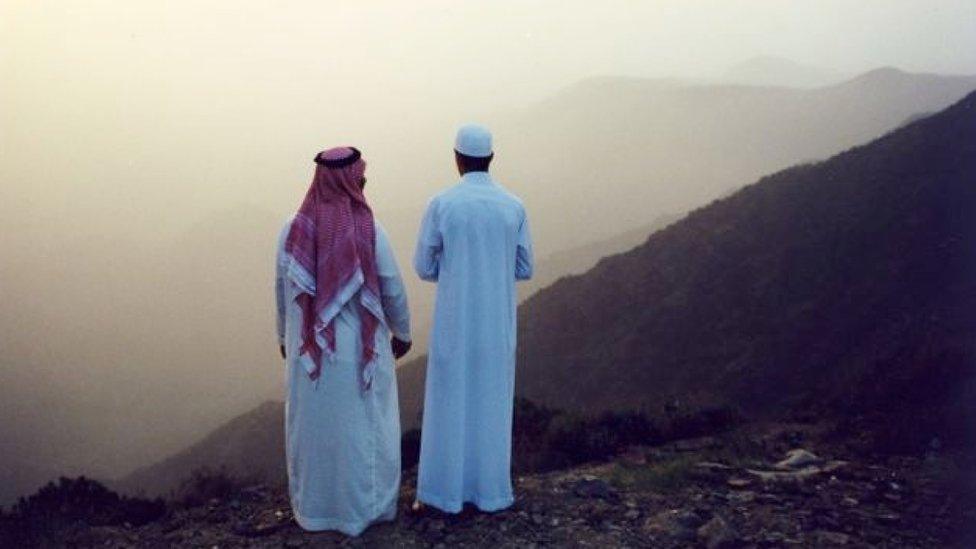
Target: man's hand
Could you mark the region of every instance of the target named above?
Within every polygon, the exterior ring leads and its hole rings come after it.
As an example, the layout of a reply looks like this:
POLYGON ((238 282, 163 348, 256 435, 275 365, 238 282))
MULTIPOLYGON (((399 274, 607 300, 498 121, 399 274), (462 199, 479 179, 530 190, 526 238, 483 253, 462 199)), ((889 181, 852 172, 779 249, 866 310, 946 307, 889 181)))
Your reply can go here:
POLYGON ((391 345, 393 354, 396 359, 403 357, 411 348, 413 342, 407 341, 403 341, 395 337, 393 337, 391 341, 391 345))
POLYGON ((282 358, 285 359, 286 359, 286 352, 285 347, 284 345, 280 345, 280 353, 282 358))

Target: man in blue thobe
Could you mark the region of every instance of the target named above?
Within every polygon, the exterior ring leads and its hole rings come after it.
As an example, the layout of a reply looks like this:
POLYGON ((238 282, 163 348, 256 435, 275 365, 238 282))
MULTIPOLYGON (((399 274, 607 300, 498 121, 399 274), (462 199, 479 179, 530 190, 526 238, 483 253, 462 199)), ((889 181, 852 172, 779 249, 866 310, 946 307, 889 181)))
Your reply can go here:
POLYGON ((460 128, 455 143, 455 158, 462 180, 431 198, 422 222, 414 260, 415 269, 422 279, 438 283, 427 369, 417 493, 418 501, 452 513, 459 512, 467 501, 484 511, 496 511, 510 506, 514 502, 510 474, 516 335, 516 280, 530 279, 533 270, 532 247, 527 216, 521 200, 492 179, 487 170, 493 157, 491 134, 482 126, 470 125, 460 128))

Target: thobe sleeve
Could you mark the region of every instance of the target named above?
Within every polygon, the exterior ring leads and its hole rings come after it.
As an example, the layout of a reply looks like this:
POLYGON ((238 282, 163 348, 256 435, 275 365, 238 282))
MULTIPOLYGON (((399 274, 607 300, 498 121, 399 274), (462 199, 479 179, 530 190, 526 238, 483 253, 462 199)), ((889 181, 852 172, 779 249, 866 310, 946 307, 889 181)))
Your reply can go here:
POLYGON ((531 237, 527 215, 523 211, 522 218, 518 231, 518 242, 516 250, 515 275, 516 280, 527 280, 532 277, 534 264, 531 237))
POLYGON ((279 236, 276 257, 275 293, 276 303, 276 320, 278 341, 279 345, 284 345, 285 339, 285 281, 284 246, 291 223, 285 225, 279 236))
POLYGON ((394 336, 402 341, 411 341, 410 328, 410 318, 406 292, 397 263, 385 231, 380 225, 376 223, 376 251, 377 269, 381 293, 381 302, 388 326, 394 336))
POLYGON ((414 258, 414 267, 417 274, 424 281, 438 281, 440 257, 443 246, 442 236, 438 226, 437 213, 437 204, 433 199, 428 206, 422 221, 414 258))

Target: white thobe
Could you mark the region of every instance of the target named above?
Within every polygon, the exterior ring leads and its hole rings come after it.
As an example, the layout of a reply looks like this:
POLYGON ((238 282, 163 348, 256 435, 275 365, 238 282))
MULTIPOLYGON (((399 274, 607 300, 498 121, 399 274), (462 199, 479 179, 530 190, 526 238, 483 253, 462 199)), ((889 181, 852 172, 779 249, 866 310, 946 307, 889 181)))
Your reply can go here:
POLYGON ((428 205, 420 231, 414 260, 416 272, 422 279, 437 282, 435 312, 427 365, 417 498, 446 512, 458 512, 467 501, 486 511, 500 510, 513 504, 510 470, 516 336, 516 280, 530 279, 532 272, 532 248, 528 222, 522 201, 495 182, 487 172, 467 172, 459 183, 435 196, 428 205))
POLYGON ((377 328, 374 345, 377 352, 376 364, 370 389, 363 391, 359 382, 359 358, 362 354, 359 310, 348 301, 335 319, 336 354, 331 360, 324 355, 319 382, 312 380, 298 357, 301 344, 302 312, 295 302, 299 288, 286 277, 287 257, 284 251, 284 244, 291 222, 282 231, 278 244, 276 289, 279 342, 286 346, 287 388, 285 428, 287 468, 291 504, 297 523, 307 530, 337 530, 349 535, 357 535, 372 523, 395 518, 400 482, 400 430, 397 386, 390 342, 391 334, 405 341, 410 341, 409 315, 404 287, 385 231, 376 223, 376 258, 385 320, 377 328))

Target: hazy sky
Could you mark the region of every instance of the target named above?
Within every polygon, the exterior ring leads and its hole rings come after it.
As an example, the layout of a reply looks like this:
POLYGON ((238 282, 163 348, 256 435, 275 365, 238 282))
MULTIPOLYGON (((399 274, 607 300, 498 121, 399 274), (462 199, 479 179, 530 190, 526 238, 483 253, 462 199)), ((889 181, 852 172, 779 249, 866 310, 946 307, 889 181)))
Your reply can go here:
MULTIPOLYGON (((307 180, 305 156, 319 146, 352 141, 370 150, 378 168, 389 164, 398 139, 416 139, 418 127, 435 128, 425 136, 448 144, 452 125, 497 108, 523 104, 593 74, 710 78, 753 56, 774 55, 851 74, 887 64, 911 71, 976 74, 976 1, 696 1, 646 2, 611 0, 596 3, 564 0, 298 2, 196 0, 164 2, 6 0, 0 4, 0 147, 0 174, 4 187, 28 185, 32 191, 7 202, 20 210, 37 205, 39 185, 79 188, 44 198, 45 209, 97 207, 107 186, 119 200, 153 201, 156 206, 195 200, 202 206, 218 200, 267 200, 252 181, 293 180, 297 185, 286 193, 290 204, 307 180), (231 167, 220 145, 232 139, 240 149, 241 165, 231 167), (49 165, 53 152, 69 170, 49 165)), ((390 192, 374 198, 380 209, 418 200, 413 193, 390 192)))

